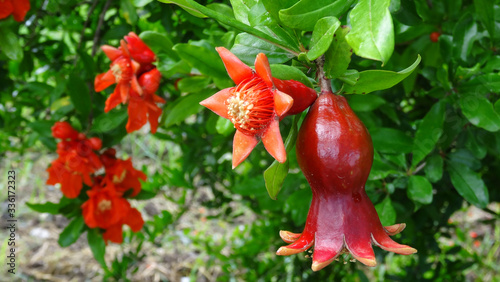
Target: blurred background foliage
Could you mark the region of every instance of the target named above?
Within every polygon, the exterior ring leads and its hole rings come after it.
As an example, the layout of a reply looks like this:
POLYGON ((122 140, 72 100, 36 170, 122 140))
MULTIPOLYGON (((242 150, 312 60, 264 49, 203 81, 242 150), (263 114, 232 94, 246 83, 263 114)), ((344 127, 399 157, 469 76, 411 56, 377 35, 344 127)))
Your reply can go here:
MULTIPOLYGON (((390 4, 395 36, 395 47, 391 58, 384 64, 353 55, 348 68, 359 71, 378 69, 399 71, 411 65, 419 53, 422 60, 414 72, 393 88, 364 95, 347 95, 351 106, 371 132, 376 152, 374 163, 366 189, 377 209, 384 225, 405 222, 408 228, 395 240, 415 247, 420 252, 410 256, 399 256, 376 249, 378 267, 368 268, 358 263, 343 264, 341 260, 316 273, 310 271, 310 259, 301 254, 288 257, 277 257, 274 252, 282 243, 278 234, 280 229, 300 232, 305 222, 311 198, 310 190, 297 164, 294 149, 289 154, 290 171, 276 200, 269 198, 262 173, 273 161, 260 144, 243 164, 233 171, 231 167, 232 124, 200 106, 199 101, 232 84, 214 47, 225 46, 251 66, 257 52, 265 52, 271 62, 296 66, 314 82, 314 72, 305 56, 294 57, 285 51, 213 19, 196 17, 177 6, 150 0, 90 1, 64 0, 34 0, 25 22, 20 24, 11 19, 0 21, 0 158, 5 159, 34 152, 49 154, 55 151, 56 143, 49 128, 57 121, 67 120, 77 129, 103 139, 104 147, 122 146, 124 153, 143 158, 149 179, 142 188, 150 193, 143 198, 159 197, 177 207, 171 212, 164 210, 151 214, 142 232, 134 235, 128 231, 126 241, 137 249, 111 262, 105 277, 124 278, 133 273, 136 264, 149 255, 141 249, 143 242, 149 242, 158 248, 172 248, 186 239, 198 258, 189 266, 187 275, 194 280, 206 278, 205 269, 218 269, 216 280, 283 280, 292 281, 326 279, 383 280, 401 280, 406 279, 443 281, 494 280, 500 276, 500 223, 499 218, 500 146, 500 56, 497 49, 500 41, 500 3, 488 0, 458 1, 393 0, 390 4), (159 95, 167 100, 157 134, 150 136, 140 131, 125 139, 126 108, 122 107, 103 115, 104 101, 110 93, 94 93, 93 86, 95 75, 108 69, 109 61, 98 47, 104 44, 115 46, 130 31, 134 31, 159 55, 157 65, 163 76, 159 95), (182 224, 184 220, 201 220, 184 216, 194 199, 209 212, 202 229, 195 232, 182 224), (480 221, 456 220, 472 207, 483 215, 480 221), (224 237, 211 236, 216 229, 222 229, 224 237), (134 143, 135 152, 127 149, 126 142, 134 143), (207 197, 194 197, 202 188, 207 197), (430 34, 439 33, 439 39, 431 41, 430 34)), ((246 18, 247 24, 266 33, 275 34, 262 26, 273 19, 265 11, 273 1, 234 1, 197 1, 210 9, 239 20, 246 18)), ((301 46, 309 46, 312 32, 284 27, 288 31, 292 31, 301 46)), ((280 123, 284 139, 292 126, 292 117, 280 123)), ((334 79, 333 87, 339 91, 346 80, 334 79)), ((346 12, 339 17, 342 25, 350 25, 349 18, 346 12)), ((297 1, 276 1, 288 8, 297 1)))

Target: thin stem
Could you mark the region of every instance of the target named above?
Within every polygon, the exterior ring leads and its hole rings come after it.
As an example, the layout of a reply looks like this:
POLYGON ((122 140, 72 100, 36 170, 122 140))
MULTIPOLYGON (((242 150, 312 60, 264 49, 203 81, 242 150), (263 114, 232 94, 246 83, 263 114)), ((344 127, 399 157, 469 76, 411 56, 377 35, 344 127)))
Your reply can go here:
MULTIPOLYGON (((84 39, 85 33, 85 31, 89 24, 92 17, 91 16, 94 11, 96 7, 99 2, 98 0, 95 0, 89 10, 86 21, 85 21, 81 32, 80 37, 79 43, 77 49, 78 51, 81 47, 84 39)), ((78 53, 77 53, 74 60, 73 65, 76 66, 78 58, 79 58, 78 53)))
POLYGON ((97 51, 98 41, 99 43, 100 37, 100 32, 104 21, 104 17, 112 1, 111 0, 107 0, 103 9, 100 15, 98 23, 94 37, 92 51, 92 56, 95 56, 95 54, 97 51))
POLYGON ((332 93, 331 80, 326 78, 326 76, 324 70, 324 63, 325 59, 323 54, 321 57, 320 57, 316 60, 317 70, 317 74, 316 74, 321 91, 321 94, 330 93, 332 93))

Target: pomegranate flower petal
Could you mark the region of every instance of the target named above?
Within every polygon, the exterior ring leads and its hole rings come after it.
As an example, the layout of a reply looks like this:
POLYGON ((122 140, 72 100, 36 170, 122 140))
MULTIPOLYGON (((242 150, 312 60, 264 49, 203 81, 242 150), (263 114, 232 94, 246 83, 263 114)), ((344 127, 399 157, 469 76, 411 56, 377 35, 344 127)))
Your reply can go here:
POLYGON ((239 84, 245 79, 253 75, 253 70, 228 50, 223 47, 217 47, 216 50, 219 54, 224 64, 229 75, 235 84, 239 84))

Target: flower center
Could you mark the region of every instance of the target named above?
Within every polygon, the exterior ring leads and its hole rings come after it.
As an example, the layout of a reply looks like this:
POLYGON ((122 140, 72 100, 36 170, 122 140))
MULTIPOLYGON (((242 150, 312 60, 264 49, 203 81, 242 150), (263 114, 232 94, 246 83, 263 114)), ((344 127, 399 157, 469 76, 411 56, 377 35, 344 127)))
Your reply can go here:
POLYGON ((122 175, 113 175, 113 179, 112 180, 114 184, 117 184, 121 183, 124 179, 126 175, 126 170, 122 170, 124 171, 120 174, 122 175))
POLYGON ((226 101, 229 118, 237 129, 248 135, 254 135, 262 132, 272 120, 275 114, 273 93, 264 81, 259 76, 254 76, 241 82, 233 91, 231 96, 226 101))
POLYGON ((98 210, 101 212, 103 212, 107 210, 110 210, 112 206, 112 202, 109 200, 103 200, 98 203, 98 210))
POLYGON ((129 81, 132 77, 132 70, 130 61, 123 57, 118 59, 112 64, 111 68, 110 68, 115 78, 116 83, 124 82, 129 81))

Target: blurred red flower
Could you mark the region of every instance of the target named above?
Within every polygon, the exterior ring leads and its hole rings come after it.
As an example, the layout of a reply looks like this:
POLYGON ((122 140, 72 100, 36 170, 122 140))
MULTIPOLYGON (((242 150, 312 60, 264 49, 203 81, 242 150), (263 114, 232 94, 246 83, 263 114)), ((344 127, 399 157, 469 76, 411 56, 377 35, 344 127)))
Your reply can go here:
POLYGON ((12 14, 14 18, 17 22, 21 22, 25 20, 24 19, 27 13, 30 9, 30 4, 29 0, 0 0, 0 19, 3 19, 7 17, 12 14))
POLYGON ((122 194, 131 189, 132 189, 131 197, 136 196, 141 190, 141 183, 139 179, 146 181, 147 177, 141 170, 137 170, 133 167, 131 159, 123 160, 116 158, 114 149, 107 149, 101 156, 101 160, 104 166, 107 180, 112 182, 117 192, 119 192, 122 194))
POLYGON ((66 122, 56 122, 52 129, 52 133, 55 138, 63 139, 57 145, 57 151, 59 158, 53 161, 51 165, 48 169, 49 177, 46 183, 50 185, 61 184, 61 190, 64 195, 69 198, 75 198, 79 195, 84 183, 89 186, 92 186, 91 174, 102 167, 101 161, 95 152, 101 148, 102 144, 100 139, 95 137, 88 139, 83 133, 79 133, 66 122))

